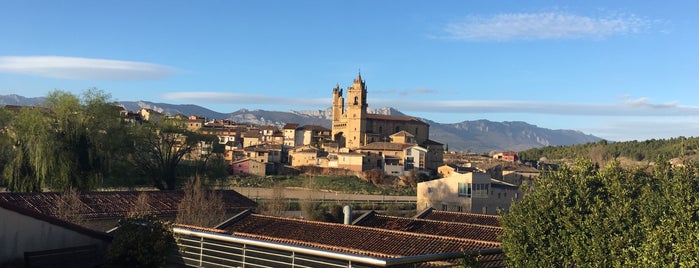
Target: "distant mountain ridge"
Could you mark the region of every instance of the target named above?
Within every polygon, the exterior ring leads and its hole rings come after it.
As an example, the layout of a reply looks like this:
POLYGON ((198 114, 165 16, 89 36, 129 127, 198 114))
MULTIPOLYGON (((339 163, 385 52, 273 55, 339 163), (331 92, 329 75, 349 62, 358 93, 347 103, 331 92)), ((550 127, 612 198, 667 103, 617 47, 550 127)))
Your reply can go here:
MULTIPOLYGON (((478 153, 483 152, 512 150, 517 151, 547 146, 571 145, 598 141, 602 138, 572 130, 554 130, 543 128, 520 121, 506 122, 495 122, 487 120, 464 121, 459 123, 444 124, 420 118, 430 124, 430 139, 445 144, 451 151, 469 151, 478 153)), ((211 119, 228 119, 236 122, 266 125, 274 125, 280 127, 287 123, 297 123, 301 125, 318 125, 330 128, 331 122, 331 109, 319 110, 291 111, 273 111, 241 109, 231 113, 221 113, 196 105, 187 104, 183 105, 142 101, 123 101, 119 103, 127 110, 134 111, 144 108, 152 109, 167 114, 199 115, 211 119)), ((21 96, 12 94, 13 95, 0 95, 0 105, 34 105, 41 102, 44 98, 25 98, 21 96)), ((395 109, 388 106, 381 108, 369 108, 370 113, 390 115, 406 115, 395 109)))

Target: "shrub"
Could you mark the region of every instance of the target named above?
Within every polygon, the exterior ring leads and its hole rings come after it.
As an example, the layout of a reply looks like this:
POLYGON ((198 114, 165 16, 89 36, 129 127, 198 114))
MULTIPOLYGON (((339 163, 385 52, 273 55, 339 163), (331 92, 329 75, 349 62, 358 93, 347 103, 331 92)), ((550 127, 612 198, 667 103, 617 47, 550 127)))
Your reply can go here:
POLYGON ((160 220, 152 216, 142 216, 123 219, 120 223, 120 226, 108 250, 107 257, 107 266, 112 267, 161 267, 165 265, 168 255, 175 245, 175 241, 173 235, 170 224, 160 220))

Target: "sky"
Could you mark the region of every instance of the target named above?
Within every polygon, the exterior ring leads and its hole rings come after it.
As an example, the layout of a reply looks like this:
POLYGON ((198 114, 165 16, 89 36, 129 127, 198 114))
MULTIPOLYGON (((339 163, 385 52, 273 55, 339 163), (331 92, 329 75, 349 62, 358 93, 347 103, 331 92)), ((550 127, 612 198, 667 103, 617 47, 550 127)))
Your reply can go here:
POLYGON ((393 107, 404 113, 442 123, 455 123, 468 120, 523 121, 543 128, 576 130, 612 141, 699 137, 699 2, 693 1, 390 1, 180 1, 176 0, 158 1, 30 1, 5 1, 0 6, 0 95, 15 94, 27 97, 42 97, 57 89, 78 95, 93 87, 109 93, 115 101, 145 101, 199 105, 224 114, 241 109, 286 110, 323 110, 331 106, 331 93, 336 84, 346 89, 360 72, 367 85, 369 107, 393 107))

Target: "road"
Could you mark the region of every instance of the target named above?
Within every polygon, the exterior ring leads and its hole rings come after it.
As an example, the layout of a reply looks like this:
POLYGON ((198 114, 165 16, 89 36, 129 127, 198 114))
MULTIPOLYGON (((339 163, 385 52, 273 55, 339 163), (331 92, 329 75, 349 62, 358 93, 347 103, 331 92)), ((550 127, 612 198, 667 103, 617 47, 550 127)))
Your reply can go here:
MULTIPOLYGON (((379 195, 357 194, 347 194, 328 191, 297 188, 284 188, 283 195, 285 199, 301 200, 308 199, 319 201, 342 201, 365 202, 370 202, 405 203, 416 202, 416 196, 401 196, 379 195)), ((231 188, 240 193, 253 200, 266 199, 270 199, 273 195, 273 188, 267 188, 235 187, 231 188)))

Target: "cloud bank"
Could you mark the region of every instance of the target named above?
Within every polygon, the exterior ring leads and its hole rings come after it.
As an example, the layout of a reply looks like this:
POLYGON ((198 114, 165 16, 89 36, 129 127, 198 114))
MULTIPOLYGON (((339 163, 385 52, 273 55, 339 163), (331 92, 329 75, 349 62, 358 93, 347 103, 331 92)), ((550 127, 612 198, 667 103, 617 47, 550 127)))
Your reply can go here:
POLYGON ((522 40, 565 39, 602 38, 619 34, 626 34, 639 32, 651 24, 650 22, 634 15, 613 15, 605 17, 589 17, 565 13, 550 12, 544 13, 518 13, 498 14, 490 16, 469 16, 465 20, 446 24, 443 29, 446 38, 467 41, 499 41, 522 40))
POLYGON ((0 56, 0 72, 8 73, 25 74, 35 75, 44 77, 77 80, 159 80, 165 78, 174 74, 176 70, 170 67, 151 63, 75 57, 47 56, 0 56))

